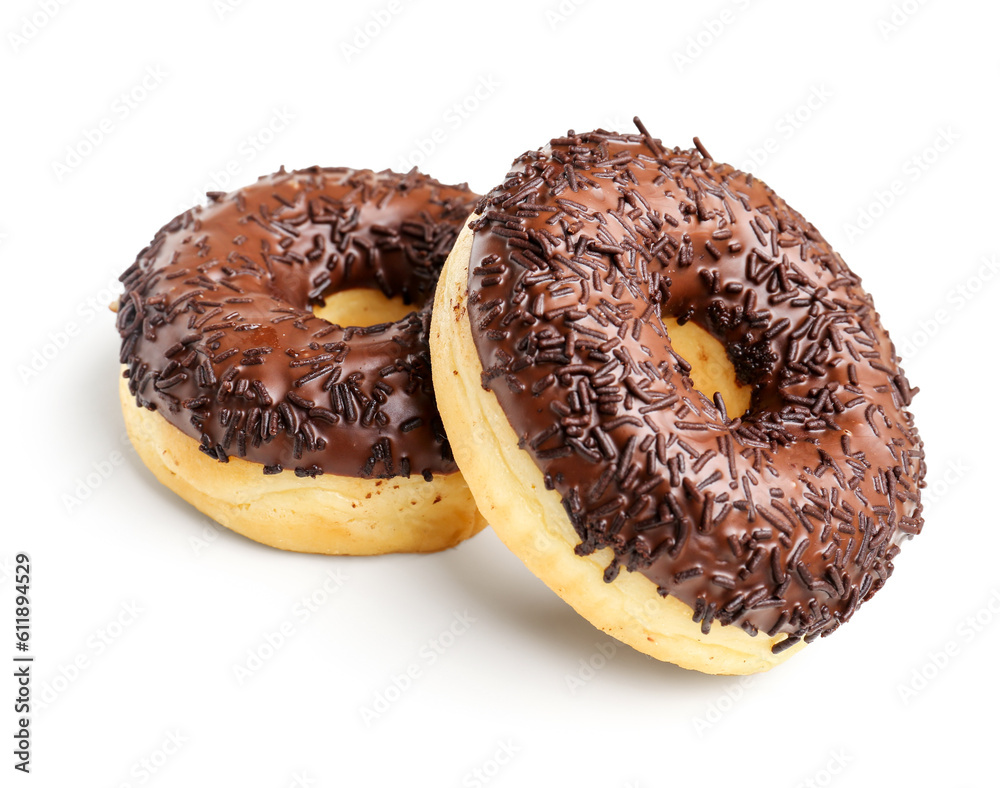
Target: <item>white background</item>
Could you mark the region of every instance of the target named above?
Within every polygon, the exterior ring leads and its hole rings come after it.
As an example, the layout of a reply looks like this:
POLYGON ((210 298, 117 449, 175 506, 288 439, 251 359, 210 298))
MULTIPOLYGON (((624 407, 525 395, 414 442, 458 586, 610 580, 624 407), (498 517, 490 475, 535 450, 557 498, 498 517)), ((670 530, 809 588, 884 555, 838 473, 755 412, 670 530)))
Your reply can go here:
POLYGON ((435 2, 427 0, 346 3, 185 0, 166 2, 6 0, 0 13, 0 134, 4 187, 0 192, 0 254, 4 272, 3 461, 5 499, 0 552, 0 658, 13 653, 13 556, 24 550, 32 562, 34 689, 32 774, 13 772, 13 679, 6 678, 0 709, 0 784, 54 786, 602 785, 994 785, 1000 601, 994 457, 999 197, 996 183, 1000 10, 987 0, 805 2, 435 2), (116 293, 114 281, 161 225, 208 190, 239 187, 280 166, 336 165, 421 170, 484 191, 501 181, 512 158, 569 129, 628 128, 635 113, 667 144, 688 146, 697 133, 717 159, 752 168, 820 228, 867 284, 920 392, 913 406, 931 466, 924 534, 905 546, 891 582, 847 627, 768 674, 742 681, 687 672, 619 647, 560 602, 487 531, 453 551, 427 557, 335 558, 279 553, 222 530, 156 483, 127 446, 116 393, 118 339, 106 305, 116 293))

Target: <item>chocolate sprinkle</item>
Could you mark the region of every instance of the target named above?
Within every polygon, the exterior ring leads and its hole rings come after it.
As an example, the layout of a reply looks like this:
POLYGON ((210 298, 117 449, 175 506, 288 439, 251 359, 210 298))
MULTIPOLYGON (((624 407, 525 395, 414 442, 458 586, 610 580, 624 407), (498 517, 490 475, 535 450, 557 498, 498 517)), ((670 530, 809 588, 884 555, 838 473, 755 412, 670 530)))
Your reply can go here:
POLYGON ((870 298, 855 275, 813 226, 761 182, 709 157, 698 139, 693 150, 667 149, 638 123, 641 134, 571 133, 517 159, 503 184, 478 204, 469 280, 469 321, 484 371, 483 386, 494 392, 518 436, 562 501, 580 540, 579 555, 610 547, 614 556, 604 578, 611 583, 621 567, 646 575, 661 591, 690 605, 705 632, 715 623, 788 636, 774 651, 833 632, 885 583, 900 543, 922 529, 920 493, 926 471, 921 441, 907 409, 914 394, 870 298), (661 316, 696 323, 723 343, 740 383, 752 387, 751 407, 743 414, 727 413, 721 398, 710 399, 693 389, 687 364, 674 354, 661 316))
POLYGON ((162 228, 121 279, 125 286, 117 317, 128 384, 138 406, 159 411, 169 422, 199 442, 202 452, 224 463, 233 455, 260 464, 265 475, 290 470, 302 478, 323 474, 385 478, 417 472, 427 479, 457 470, 435 406, 427 341, 432 294, 441 268, 477 197, 464 186, 446 186, 415 172, 405 175, 315 167, 291 173, 281 171, 233 194, 211 193, 211 205, 186 211, 162 228), (338 327, 313 315, 312 307, 334 292, 352 288, 371 288, 414 305, 414 311, 395 323, 366 327, 338 327))

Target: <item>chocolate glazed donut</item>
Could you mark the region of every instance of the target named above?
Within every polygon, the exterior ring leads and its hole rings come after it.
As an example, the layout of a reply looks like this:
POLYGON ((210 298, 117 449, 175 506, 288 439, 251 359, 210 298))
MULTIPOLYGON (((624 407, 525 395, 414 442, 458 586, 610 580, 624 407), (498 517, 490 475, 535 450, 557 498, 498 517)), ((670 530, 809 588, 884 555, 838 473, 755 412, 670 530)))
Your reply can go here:
POLYGON ((914 395, 868 293, 818 231, 763 183, 696 150, 665 149, 640 126, 643 135, 571 134, 518 158, 506 181, 480 201, 472 239, 468 304, 472 334, 483 368, 482 385, 494 393, 518 438, 561 499, 579 539, 578 555, 613 549, 603 580, 612 583, 622 567, 651 579, 661 596, 671 595, 690 607, 704 634, 716 623, 775 638, 774 652, 834 631, 886 582, 902 541, 922 530, 920 493, 925 473, 923 447, 907 408, 914 395), (661 316, 697 324, 723 343, 741 384, 752 387, 751 407, 744 413, 727 413, 720 396, 710 401, 691 386, 688 365, 675 354, 661 316))
MULTIPOLYGON (((233 194, 210 193, 212 204, 185 212, 160 230, 121 278, 125 288, 117 314, 124 374, 136 405, 152 410, 195 442, 202 453, 221 463, 244 459, 260 474, 319 478, 323 474, 362 480, 417 479, 458 474, 435 404, 427 339, 433 289, 443 262, 477 197, 464 186, 446 186, 415 172, 405 175, 316 167, 291 173, 283 170, 233 194), (329 294, 353 288, 370 288, 417 306, 401 320, 362 327, 336 326, 312 313, 329 294)), ((231 527, 245 501, 229 499, 230 509, 222 515, 201 506, 231 527)), ((343 552, 336 544, 312 544, 302 549, 343 552)), ((478 517, 470 508, 466 533, 478 517)), ((190 472, 187 480, 197 487, 199 474, 190 472)), ((274 544, 268 534, 253 537, 274 544)), ((273 489, 284 493, 287 481, 273 489)))
POLYGON ((379 288, 387 297, 401 295, 406 303, 426 301, 454 239, 476 196, 466 188, 446 187, 424 176, 314 168, 262 178, 255 186, 227 195, 213 193, 214 205, 184 213, 163 228, 120 279, 125 285, 117 320, 122 339, 121 362, 128 366, 129 389, 140 405, 158 409, 169 422, 200 442, 204 453, 224 463, 231 454, 262 464, 264 474, 288 469, 300 475, 334 474, 385 478, 456 471, 434 404, 426 337, 430 303, 397 322, 359 328, 334 326, 315 316, 310 308, 330 292, 359 287, 379 288))

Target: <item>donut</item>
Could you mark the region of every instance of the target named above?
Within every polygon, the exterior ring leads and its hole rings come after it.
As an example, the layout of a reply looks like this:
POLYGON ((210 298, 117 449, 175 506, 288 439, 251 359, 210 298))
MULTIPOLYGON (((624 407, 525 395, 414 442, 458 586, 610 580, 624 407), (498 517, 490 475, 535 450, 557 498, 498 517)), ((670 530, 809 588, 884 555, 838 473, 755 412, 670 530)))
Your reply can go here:
POLYGON ((293 172, 280 171, 233 193, 209 193, 210 203, 185 212, 164 226, 121 277, 125 289, 116 310, 123 368, 120 395, 127 432, 140 457, 158 480, 222 525, 262 543, 287 550, 334 554, 441 551, 473 535, 486 525, 456 465, 436 407, 427 341, 432 293, 445 258, 478 197, 465 186, 447 186, 420 174, 315 167, 293 172))
POLYGON ((924 448, 907 407, 915 393, 862 283, 815 228, 758 179, 712 159, 698 140, 693 150, 667 149, 637 121, 641 134, 570 133, 518 158, 503 183, 483 197, 444 267, 432 319, 431 350, 439 407, 458 462, 482 512, 503 541, 530 569, 592 624, 649 656, 711 674, 745 674, 767 670, 844 623, 885 584, 902 542, 921 531, 924 448))

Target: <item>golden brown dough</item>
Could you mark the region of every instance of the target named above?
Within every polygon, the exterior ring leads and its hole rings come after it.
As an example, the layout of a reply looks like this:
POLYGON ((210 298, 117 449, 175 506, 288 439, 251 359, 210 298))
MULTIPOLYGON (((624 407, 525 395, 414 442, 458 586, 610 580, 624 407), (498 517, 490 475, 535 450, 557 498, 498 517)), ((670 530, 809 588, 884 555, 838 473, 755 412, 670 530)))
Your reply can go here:
POLYGON ((672 597, 660 598, 652 581, 637 573, 621 572, 612 583, 604 583, 604 571, 611 558, 609 548, 581 558, 573 552, 579 540, 556 492, 545 488, 542 474, 528 453, 518 448, 518 441, 494 394, 481 386, 482 367, 471 334, 466 307, 468 272, 473 234, 467 227, 461 234, 445 266, 437 288, 430 340, 438 405, 458 463, 475 496, 477 504, 502 540, 533 572, 586 619, 610 635, 650 656, 711 674, 749 674, 767 670, 803 648, 801 643, 775 655, 770 649, 786 635, 749 637, 739 628, 714 627, 707 636, 693 620, 691 608, 672 597))
POLYGON ((441 475, 428 484, 423 478, 363 479, 326 474, 315 478, 303 478, 287 473, 265 477, 257 464, 233 457, 223 465, 199 451, 197 442, 180 432, 154 411, 137 408, 123 377, 119 389, 127 432, 141 459, 162 483, 219 523, 256 541, 285 550, 314 553, 365 555, 398 552, 431 552, 449 548, 479 532, 486 525, 461 474, 441 475))

